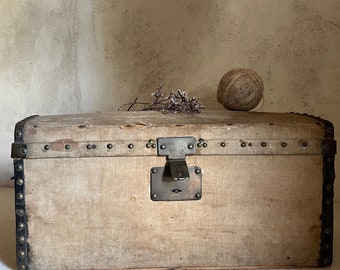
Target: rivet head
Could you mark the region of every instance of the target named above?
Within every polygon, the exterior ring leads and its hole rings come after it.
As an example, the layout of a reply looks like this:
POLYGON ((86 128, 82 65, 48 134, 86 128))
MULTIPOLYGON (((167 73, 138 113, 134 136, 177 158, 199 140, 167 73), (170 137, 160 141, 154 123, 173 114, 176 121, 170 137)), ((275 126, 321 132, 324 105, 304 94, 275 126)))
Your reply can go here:
POLYGON ((308 142, 304 140, 302 141, 300 141, 299 144, 302 148, 306 148, 308 146, 308 142))
POLYGON ((329 258, 325 258, 323 261, 323 265, 321 266, 330 266, 331 264, 331 260, 329 258))
POLYGON ((20 178, 16 180, 16 184, 20 186, 24 184, 24 180, 20 178))
POLYGON ((196 174, 200 174, 201 173, 201 169, 200 168, 196 168, 195 171, 196 174))
POLYGON ((91 144, 87 144, 86 147, 88 150, 92 149, 92 145, 91 144))
POLYGON ((285 142, 281 142, 281 147, 287 147, 287 143, 285 142))
POLYGON ((23 236, 19 236, 18 239, 19 244, 20 243, 24 243, 25 241, 25 237, 23 236))
POLYGON ((156 144, 154 143, 152 143, 151 146, 152 148, 156 148, 156 144))
POLYGON ((65 147, 66 151, 67 150, 71 149, 71 145, 70 144, 66 144, 65 147))
POLYGON ((157 194, 155 193, 154 192, 151 196, 152 199, 156 199, 157 198, 157 194))
POLYGON ((18 209, 17 208, 16 213, 18 216, 23 217, 25 213, 26 212, 22 209, 18 209))
POLYGON ((330 250, 330 247, 332 247, 328 244, 326 244, 323 246, 324 250, 330 250))
POLYGON ((199 142, 197 145, 197 147, 201 148, 203 145, 203 143, 199 142))
POLYGON ((25 252, 23 251, 19 251, 18 254, 18 256, 22 258, 25 257, 25 252))
POLYGON ((27 269, 25 265, 19 265, 18 268, 18 270, 26 270, 27 269))
POLYGON ((134 145, 132 143, 128 145, 129 150, 130 149, 133 149, 134 147, 134 145))
POLYGON ((333 128, 329 127, 329 129, 328 127, 326 131, 328 135, 332 135, 333 133, 333 128))
POLYGON ((45 145, 44 148, 46 151, 50 150, 50 145, 45 145))
POLYGON ((28 152, 27 148, 22 148, 20 151, 20 152, 22 155, 26 155, 28 152))
POLYGON ((16 197, 18 200, 22 200, 24 196, 23 195, 22 193, 18 193, 16 196, 16 197))
POLYGON ((193 144, 188 144, 188 149, 193 149, 193 144))
POLYGON ((327 143, 323 143, 325 144, 322 144, 322 150, 326 151, 329 150, 329 145, 327 143))
POLYGON ((20 165, 16 165, 15 169, 16 167, 16 171, 21 171, 23 168, 23 166, 19 164, 20 165))
POLYGON ((113 147, 113 146, 110 142, 108 145, 107 143, 107 148, 110 149, 114 148, 113 147))
POLYGON ((200 193, 196 193, 195 196, 196 199, 200 199, 201 198, 201 194, 200 193))
POLYGON ((201 137, 199 140, 200 143, 203 143, 204 141, 203 137, 202 139, 201 137))
POLYGON ((332 229, 330 228, 328 228, 324 230, 324 234, 327 235, 332 235, 332 229))
POLYGON ((25 224, 21 222, 22 223, 18 223, 17 228, 19 231, 23 230, 25 228, 25 224))
POLYGON ((329 193, 333 191, 333 185, 329 184, 328 184, 324 186, 324 190, 329 193))
POLYGON ((166 150, 166 145, 162 144, 161 146, 160 144, 160 149, 164 150, 165 148, 166 150))
POLYGON ((146 148, 151 148, 152 144, 151 143, 147 143, 146 146, 146 148))
POLYGON ((326 199, 325 202, 326 205, 330 205, 334 202, 333 201, 330 197, 329 199, 326 199))
POLYGON ((261 141, 261 146, 264 147, 268 146, 267 145, 267 143, 263 141, 262 143, 261 141))
POLYGON ((22 137, 22 131, 18 130, 20 131, 16 131, 16 138, 22 137))
POLYGON ((327 157, 326 160, 327 163, 330 163, 334 161, 333 157, 327 157))
POLYGON ((152 168, 151 172, 154 174, 158 173, 157 172, 157 169, 156 168, 152 168))
POLYGON ((221 147, 225 147, 226 146, 225 142, 221 142, 220 145, 221 147))
POLYGON ((244 142, 242 142, 241 145, 241 147, 246 147, 246 143, 244 142))
POLYGON ((208 146, 209 145, 205 142, 204 141, 203 146, 204 148, 208 146))

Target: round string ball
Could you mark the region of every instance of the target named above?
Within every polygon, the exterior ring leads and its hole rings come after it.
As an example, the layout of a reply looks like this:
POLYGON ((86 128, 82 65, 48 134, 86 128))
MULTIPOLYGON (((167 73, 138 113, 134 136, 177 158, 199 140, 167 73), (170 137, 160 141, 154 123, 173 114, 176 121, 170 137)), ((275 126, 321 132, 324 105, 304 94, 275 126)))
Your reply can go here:
POLYGON ((242 111, 248 111, 254 109, 259 103, 263 97, 263 92, 264 88, 262 79, 254 70, 241 68, 236 68, 238 69, 233 69, 224 74, 219 83, 217 94, 217 98, 220 103, 226 108, 231 110, 242 111))

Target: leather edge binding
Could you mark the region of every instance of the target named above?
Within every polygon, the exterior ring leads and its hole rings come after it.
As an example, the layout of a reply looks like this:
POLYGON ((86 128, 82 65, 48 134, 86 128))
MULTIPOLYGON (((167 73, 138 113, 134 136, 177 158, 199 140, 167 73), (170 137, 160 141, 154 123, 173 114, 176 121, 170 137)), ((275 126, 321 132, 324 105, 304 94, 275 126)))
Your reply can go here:
POLYGON ((333 203, 335 174, 334 164, 336 151, 336 142, 334 139, 334 125, 329 121, 321 118, 306 114, 294 113, 300 115, 312 118, 324 124, 325 134, 324 140, 322 142, 321 147, 323 155, 323 180, 322 203, 322 212, 320 217, 321 221, 320 255, 318 263, 318 267, 324 267, 331 266, 333 261, 333 237, 334 229, 333 225, 334 209, 333 203))
POLYGON ((24 142, 25 124, 31 119, 38 115, 33 115, 26 118, 16 124, 14 134, 14 142, 16 142, 12 144, 12 150, 11 157, 15 160, 13 161, 14 169, 15 200, 16 238, 16 254, 17 270, 29 270, 29 245, 27 242, 28 233, 27 222, 27 217, 25 203, 25 184, 24 163, 24 159, 27 153, 27 148, 24 142))

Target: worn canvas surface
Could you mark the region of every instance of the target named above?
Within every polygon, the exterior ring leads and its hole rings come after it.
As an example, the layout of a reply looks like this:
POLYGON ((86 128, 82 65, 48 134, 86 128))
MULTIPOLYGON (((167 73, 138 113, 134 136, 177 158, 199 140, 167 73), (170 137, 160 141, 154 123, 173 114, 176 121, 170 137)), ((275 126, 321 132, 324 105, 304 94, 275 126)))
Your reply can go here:
POLYGON ((31 248, 31 262, 34 269, 100 269, 121 268, 239 266, 302 265, 316 265, 319 257, 322 177, 320 155, 305 156, 230 156, 188 157, 188 164, 200 166, 203 171, 203 184, 202 199, 198 201, 174 202, 155 202, 150 200, 149 171, 151 167, 164 165, 164 158, 152 157, 81 158, 69 160, 63 159, 26 160, 26 198, 29 234, 28 242, 31 248))

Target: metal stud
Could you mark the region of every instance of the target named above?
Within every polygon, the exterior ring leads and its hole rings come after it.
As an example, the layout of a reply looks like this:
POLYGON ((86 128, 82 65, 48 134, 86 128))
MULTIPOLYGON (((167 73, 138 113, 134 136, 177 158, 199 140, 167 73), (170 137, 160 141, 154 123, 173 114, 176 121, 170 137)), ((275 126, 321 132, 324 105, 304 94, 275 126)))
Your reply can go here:
POLYGON ((22 209, 17 209, 16 212, 17 215, 21 217, 23 217, 25 215, 25 211, 22 209))
POLYGON ((281 142, 281 147, 287 147, 287 143, 285 142, 281 142))
POLYGON ((16 184, 20 186, 24 184, 24 180, 20 178, 16 180, 16 184))
POLYGON ((107 148, 110 149, 114 148, 113 147, 113 146, 110 142, 108 145, 107 143, 107 148))
POLYGON ((244 142, 242 142, 241 145, 241 147, 246 147, 246 143, 244 142))
POLYGON ((308 146, 308 142, 304 140, 303 140, 299 142, 299 144, 302 148, 306 148, 308 146))
POLYGON ((86 147, 88 150, 92 149, 92 145, 91 144, 87 144, 86 147))
POLYGON ((66 144, 65 147, 66 151, 67 150, 71 149, 71 145, 70 144, 66 144))
POLYGON ((226 146, 225 142, 221 142, 220 145, 221 147, 225 147, 226 146))
POLYGON ((329 184, 328 184, 324 186, 324 190, 329 193, 333 191, 333 185, 329 184))
POLYGON ((18 270, 26 270, 27 269, 25 265, 19 265, 18 268, 18 270))
POLYGON ((196 168, 195 171, 196 174, 200 174, 201 173, 201 169, 200 168, 196 168))
POLYGON ((204 148, 208 146, 206 142, 204 142, 203 145, 204 148))
POLYGON ((147 143, 146 146, 146 148, 151 148, 152 144, 151 143, 147 143))
POLYGON ((328 127, 326 131, 327 135, 332 135, 334 131, 332 127, 328 127))
POLYGON ((197 145, 197 147, 201 148, 203 145, 203 143, 199 142, 197 145))
POLYGON ((326 151, 329 150, 329 145, 327 143, 323 143, 321 147, 322 149, 322 150, 326 151))
POLYGON ((330 228, 328 228, 324 230, 324 234, 327 235, 332 235, 332 229, 330 228))
POLYGON ((334 161, 333 157, 327 157, 326 160, 327 163, 330 163, 334 161))
POLYGON ((193 147, 193 144, 188 144, 188 149, 193 149, 194 145, 193 147))
POLYGON ((16 170, 17 171, 21 171, 23 168, 23 166, 19 164, 18 165, 17 164, 15 168, 16 170))
POLYGON ((22 193, 18 193, 16 196, 16 197, 18 200, 22 200, 24 196, 23 195, 22 193))
POLYGON ((156 199, 157 198, 157 194, 155 193, 154 192, 151 196, 152 199, 156 199))
POLYGON ((50 150, 50 145, 45 145, 44 148, 46 151, 50 150))
POLYGON ((201 195, 202 194, 198 193, 196 194, 195 195, 196 200, 197 199, 201 199, 201 195))
POLYGON ((18 239, 19 244, 20 243, 24 243, 25 241, 25 237, 23 236, 19 236, 18 239))
POLYGON ((19 224, 18 222, 17 229, 19 231, 20 231, 24 229, 25 229, 25 224, 21 222, 19 224))
POLYGON ((25 251, 22 250, 18 252, 18 256, 22 258, 25 257, 25 251))
POLYGON ((267 145, 267 143, 263 141, 262 143, 261 141, 261 146, 264 147, 268 146, 267 145))
POLYGON ((165 148, 166 150, 166 145, 162 144, 161 146, 160 144, 160 149, 164 150, 165 148))
POLYGON ((152 168, 151 172, 154 174, 158 173, 157 172, 157 169, 156 168, 152 168))
POLYGON ((27 148, 22 148, 20 151, 20 152, 22 155, 26 155, 28 152, 27 148))
POLYGON ((156 144, 154 143, 152 143, 151 146, 152 148, 156 148, 156 144))
POLYGON ((132 143, 128 145, 129 150, 130 149, 133 149, 134 147, 134 145, 132 143))
POLYGON ((16 130, 16 138, 18 138, 22 137, 22 131, 18 130, 17 132, 16 130))

